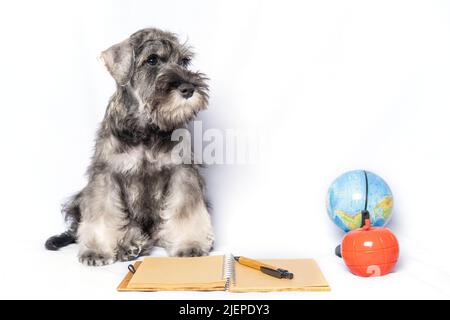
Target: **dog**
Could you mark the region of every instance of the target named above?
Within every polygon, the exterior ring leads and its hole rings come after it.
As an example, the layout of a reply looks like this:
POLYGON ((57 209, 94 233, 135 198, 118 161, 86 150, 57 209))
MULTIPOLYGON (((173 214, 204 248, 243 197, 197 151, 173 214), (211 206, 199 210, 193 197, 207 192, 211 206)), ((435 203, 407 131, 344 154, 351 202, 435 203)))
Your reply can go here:
POLYGON ((170 138, 174 130, 185 127, 208 103, 208 80, 203 73, 190 71, 188 67, 193 56, 191 49, 180 42, 175 34, 154 28, 147 28, 136 32, 127 39, 102 52, 100 57, 117 85, 97 133, 93 158, 87 171, 88 184, 64 205, 62 210, 68 225, 68 230, 47 240, 45 246, 48 250, 55 250, 75 242, 79 244, 79 262, 89 266, 102 266, 118 261, 129 261, 150 253, 152 246, 161 246, 172 256, 197 256, 208 255, 213 246, 214 236, 209 209, 204 193, 205 183, 199 172, 199 167, 193 161, 180 163, 171 153, 178 142, 170 138))

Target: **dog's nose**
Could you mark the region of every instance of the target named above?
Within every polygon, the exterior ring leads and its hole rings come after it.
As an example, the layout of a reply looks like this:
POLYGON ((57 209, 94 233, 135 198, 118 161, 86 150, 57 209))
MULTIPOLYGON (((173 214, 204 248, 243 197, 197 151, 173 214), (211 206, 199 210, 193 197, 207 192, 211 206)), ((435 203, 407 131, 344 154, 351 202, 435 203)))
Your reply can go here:
POLYGON ((192 97, 193 94, 195 89, 193 85, 189 83, 182 83, 178 88, 179 91, 184 98, 187 99, 191 97, 192 97))

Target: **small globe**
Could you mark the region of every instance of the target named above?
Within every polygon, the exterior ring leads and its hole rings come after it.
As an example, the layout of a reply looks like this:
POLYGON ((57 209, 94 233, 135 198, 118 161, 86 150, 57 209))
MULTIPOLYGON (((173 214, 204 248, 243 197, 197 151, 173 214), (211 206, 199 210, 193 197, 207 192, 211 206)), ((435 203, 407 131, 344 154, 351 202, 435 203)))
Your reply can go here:
POLYGON ((393 195, 388 185, 382 178, 375 174, 368 171, 360 170, 346 172, 333 181, 328 191, 327 198, 327 207, 328 215, 335 224, 344 231, 347 232, 361 227, 362 218, 361 211, 365 209, 369 211, 371 224, 373 226, 385 226, 391 218, 393 203, 393 195))

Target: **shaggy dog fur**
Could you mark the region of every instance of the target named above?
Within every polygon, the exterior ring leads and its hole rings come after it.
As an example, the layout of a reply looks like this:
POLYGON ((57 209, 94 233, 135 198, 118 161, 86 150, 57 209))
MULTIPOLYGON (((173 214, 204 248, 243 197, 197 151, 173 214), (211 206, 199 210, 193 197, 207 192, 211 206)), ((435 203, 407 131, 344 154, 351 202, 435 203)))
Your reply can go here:
POLYGON ((46 241, 46 249, 54 250, 74 242, 79 243, 79 261, 90 266, 98 266, 120 261, 128 261, 148 253, 153 245, 163 246, 172 256, 197 256, 209 254, 213 243, 213 231, 204 196, 204 183, 194 162, 182 163, 173 157, 172 151, 178 142, 171 140, 171 134, 175 129, 184 127, 200 111, 206 108, 208 97, 204 74, 189 71, 188 67, 192 54, 188 46, 180 43, 174 34, 156 29, 143 29, 103 52, 101 57, 110 73, 117 83, 117 88, 109 103, 106 113, 97 134, 94 156, 88 170, 88 184, 64 206, 63 211, 69 223, 69 230, 46 241))

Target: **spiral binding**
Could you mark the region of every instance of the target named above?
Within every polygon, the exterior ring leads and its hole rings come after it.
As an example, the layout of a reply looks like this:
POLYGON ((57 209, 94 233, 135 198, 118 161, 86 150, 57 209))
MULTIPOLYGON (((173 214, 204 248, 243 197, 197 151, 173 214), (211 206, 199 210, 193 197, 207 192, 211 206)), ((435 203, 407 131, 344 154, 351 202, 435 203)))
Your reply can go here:
POLYGON ((234 269, 235 271, 234 264, 234 256, 231 254, 227 254, 225 255, 224 256, 224 262, 223 264, 224 268, 223 272, 224 276, 224 279, 226 279, 225 288, 226 291, 228 291, 230 287, 230 285, 235 283, 235 274, 234 269))

